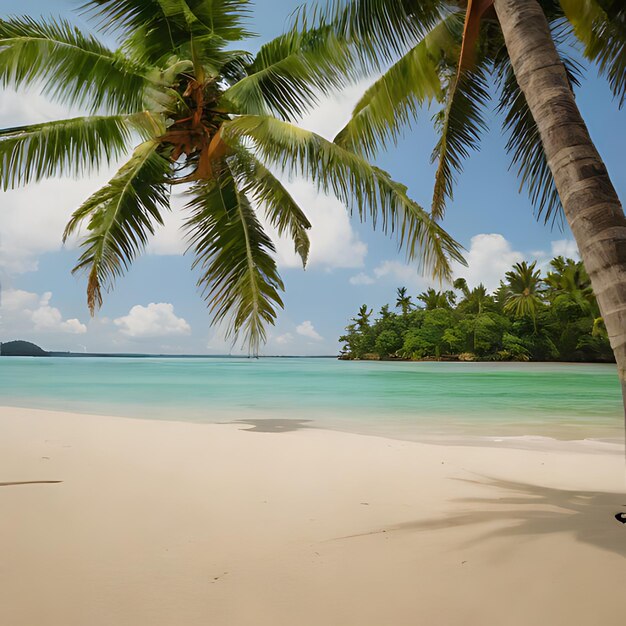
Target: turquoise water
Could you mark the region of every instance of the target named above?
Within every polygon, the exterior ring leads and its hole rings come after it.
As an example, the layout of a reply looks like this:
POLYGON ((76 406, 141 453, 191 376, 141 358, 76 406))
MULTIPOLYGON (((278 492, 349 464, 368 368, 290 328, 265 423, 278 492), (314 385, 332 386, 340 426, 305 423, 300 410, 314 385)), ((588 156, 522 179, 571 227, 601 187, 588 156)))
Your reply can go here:
POLYGON ((412 439, 474 437, 545 436, 560 439, 620 439, 622 430, 622 404, 615 366, 598 364, 432 363, 345 362, 332 359, 142 358, 0 358, 0 405, 4 405, 158 419, 216 422, 269 418, 311 421, 304 424, 412 439))

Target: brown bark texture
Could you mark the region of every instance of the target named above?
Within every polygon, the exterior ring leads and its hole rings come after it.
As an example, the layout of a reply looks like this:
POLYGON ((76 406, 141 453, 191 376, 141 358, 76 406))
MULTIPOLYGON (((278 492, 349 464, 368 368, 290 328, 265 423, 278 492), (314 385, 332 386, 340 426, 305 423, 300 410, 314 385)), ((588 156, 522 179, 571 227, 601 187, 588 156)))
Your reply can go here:
POLYGON ((602 159, 595 147, 577 106, 563 65, 556 50, 546 18, 537 0, 493 0, 517 81, 525 96, 539 131, 566 217, 579 249, 583 263, 588 273, 603 316, 617 363, 620 380, 626 391, 626 217, 602 159))

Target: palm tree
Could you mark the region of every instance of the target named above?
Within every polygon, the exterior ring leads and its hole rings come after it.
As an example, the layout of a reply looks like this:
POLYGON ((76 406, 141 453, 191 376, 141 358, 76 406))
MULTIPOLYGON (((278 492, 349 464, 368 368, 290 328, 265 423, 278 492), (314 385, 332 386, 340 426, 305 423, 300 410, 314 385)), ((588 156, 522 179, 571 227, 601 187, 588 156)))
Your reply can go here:
POLYGON ((87 273, 87 302, 92 313, 102 305, 103 290, 109 290, 142 250, 168 210, 172 186, 183 184, 187 194, 185 231, 200 275, 198 282, 216 322, 226 322, 233 340, 240 336, 255 353, 265 338, 265 327, 275 320, 283 286, 274 258, 275 246, 264 230, 263 221, 293 239, 295 249, 305 265, 309 250, 309 218, 280 182, 280 175, 300 175, 313 179, 321 189, 333 192, 363 219, 396 234, 409 259, 419 259, 439 277, 449 273, 448 258, 460 258, 459 247, 424 210, 406 196, 407 189, 357 155, 291 123, 317 102, 319 94, 342 86, 358 74, 359 62, 328 27, 311 29, 299 19, 287 33, 262 46, 256 56, 239 50, 238 44, 249 35, 245 25, 249 0, 89 0, 84 8, 97 30, 116 37, 120 47, 113 51, 91 34, 84 34, 65 20, 37 20, 23 16, 0 21, 0 83, 10 88, 38 88, 54 100, 86 109, 86 116, 0 130, 0 179, 5 190, 53 176, 80 175, 131 154, 111 180, 75 211, 64 233, 65 239, 86 225, 81 255, 75 270, 87 273))
POLYGON ((401 310, 403 316, 407 315, 413 307, 412 299, 407 293, 407 287, 401 287, 397 288, 396 307, 401 310))
POLYGON ((544 282, 549 286, 551 302, 564 298, 576 304, 584 313, 593 314, 596 318, 599 314, 597 306, 597 301, 593 292, 588 275, 584 268, 582 262, 559 256, 551 260, 550 265, 554 271, 548 272, 544 282))
POLYGON ((459 307, 466 312, 481 315, 484 311, 493 306, 495 300, 489 294, 485 286, 481 283, 476 287, 470 290, 465 279, 461 277, 456 279, 453 284, 454 288, 461 291, 463 295, 463 299, 459 303, 459 307))
POLYGON ((392 314, 389 309, 389 304, 384 304, 381 308, 379 312, 380 318, 380 320, 386 320, 390 318, 392 314))
POLYGON ((485 286, 481 283, 470 291, 466 279, 460 277, 455 280, 453 284, 454 288, 462 292, 463 298, 458 306, 459 310, 463 312, 476 315, 473 321, 472 334, 472 351, 476 350, 478 327, 482 320, 483 313, 488 309, 494 307, 494 299, 489 295, 485 286))
POLYGON ((536 267, 536 262, 529 264, 524 261, 514 265, 512 270, 506 273, 508 291, 504 306, 504 311, 511 313, 516 317, 531 317, 536 332, 536 323, 537 313, 543 305, 542 294, 543 287, 540 272, 536 267))
POLYGON ((468 299, 470 291, 466 279, 462 277, 460 277, 454 280, 453 285, 454 289, 461 291, 463 295, 464 299, 468 299))
POLYGON ((368 308, 366 304, 363 304, 359 309, 357 317, 352 319, 358 329, 362 332, 368 328, 370 324, 370 318, 373 312, 371 308, 368 312, 368 308))
POLYGON ((425 304, 424 308, 427 310, 442 309, 451 309, 456 300, 456 294, 452 291, 449 290, 445 291, 438 291, 432 288, 428 288, 425 292, 420 293, 416 298, 425 304))
MULTIPOLYGON (((534 0, 518 2, 495 0, 495 6, 517 81, 525 97, 540 134, 546 157, 568 221, 591 281, 616 359, 626 407, 626 258, 626 218, 605 166, 591 139, 577 106, 566 74, 560 65, 551 65, 559 59, 544 13, 534 0)), ((597 31, 595 21, 579 19, 577 32, 587 33, 590 43, 587 48, 588 54, 593 55, 594 50, 610 80, 615 93, 623 99, 626 89, 624 74, 624 45, 609 47, 616 42, 612 38, 607 47, 605 38, 617 36, 620 22, 611 20, 597 2, 591 2, 595 9, 605 15, 603 31, 597 31), (621 63, 621 74, 616 73, 617 64, 621 63), (617 63, 611 57, 618 57, 617 63)), ((626 8, 615 3, 613 7, 623 26, 626 8)), ((563 3, 577 18, 582 15, 573 2, 568 1, 563 3)))
POLYGON ((491 96, 488 79, 493 76, 499 89, 497 109, 504 115, 504 129, 508 135, 507 151, 538 212, 547 221, 564 214, 574 236, 598 300, 618 366, 626 406, 626 217, 604 164, 593 143, 573 97, 581 70, 564 52, 566 44, 576 38, 583 44, 586 57, 597 65, 621 105, 626 99, 626 4, 601 0, 425 0, 419 3, 408 0, 347 0, 337 3, 332 14, 342 35, 352 40, 370 58, 396 61, 370 88, 356 106, 351 120, 335 139, 339 144, 369 155, 400 136, 401 130, 427 102, 438 101, 442 106, 435 118, 439 139, 432 156, 437 165, 432 205, 433 216, 442 217, 447 199, 452 197, 455 178, 470 150, 477 148, 486 125, 484 111, 491 96))

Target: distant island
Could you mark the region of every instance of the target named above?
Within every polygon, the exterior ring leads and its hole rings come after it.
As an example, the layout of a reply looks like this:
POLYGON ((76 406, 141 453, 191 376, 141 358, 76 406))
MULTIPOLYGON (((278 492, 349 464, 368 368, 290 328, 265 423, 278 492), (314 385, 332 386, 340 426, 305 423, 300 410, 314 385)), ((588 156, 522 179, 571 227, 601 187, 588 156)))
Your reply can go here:
POLYGON ((537 263, 518 262, 506 273, 497 290, 491 294, 482 283, 471 290, 463 277, 453 281, 454 290, 440 291, 431 288, 419 294, 415 303, 404 287, 397 289, 394 313, 390 304, 384 305, 372 320, 373 309, 363 304, 340 339, 344 343, 340 360, 423 360, 615 362, 603 320, 587 274, 581 262, 557 256, 549 264, 550 271, 544 277, 537 263))
POLYGON ((51 356, 49 353, 33 343, 22 340, 9 341, 11 342, 0 343, 0 356, 20 356, 43 357, 51 356))
MULTIPOLYGON (((47 351, 33 343, 23 340, 17 340, 8 342, 0 342, 0 356, 58 357, 83 358, 87 357, 110 358, 134 358, 138 359, 147 358, 192 359, 235 358, 252 358, 244 355, 220 354, 209 355, 203 354, 170 354, 148 353, 116 353, 53 351, 47 351)), ((295 359, 304 358, 327 359, 336 359, 336 355, 314 355, 310 356, 282 355, 266 355, 260 358, 278 358, 295 359)))

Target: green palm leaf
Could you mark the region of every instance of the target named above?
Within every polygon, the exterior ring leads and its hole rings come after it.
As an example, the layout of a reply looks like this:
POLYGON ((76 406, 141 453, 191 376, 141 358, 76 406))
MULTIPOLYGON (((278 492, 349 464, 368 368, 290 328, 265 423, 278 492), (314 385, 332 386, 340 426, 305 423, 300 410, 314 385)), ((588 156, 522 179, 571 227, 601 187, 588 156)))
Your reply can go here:
POLYGON ((307 262, 310 248, 310 243, 307 231, 311 228, 311 224, 303 211, 278 179, 257 159, 250 155, 240 153, 234 163, 234 171, 242 183, 242 192, 248 197, 254 200, 264 208, 267 220, 278 232, 279 236, 287 234, 293 239, 295 252, 301 257, 304 268, 307 262))
POLYGON ((214 33, 226 41, 237 41, 249 35, 248 31, 242 27, 243 20, 250 14, 250 0, 88 0, 82 7, 83 12, 103 24, 105 29, 113 31, 132 31, 145 28, 162 29, 172 34, 166 39, 174 38, 178 28, 188 33, 207 34, 214 33))
POLYGON ((447 200, 453 198, 453 190, 457 174, 463 170, 463 161, 469 157, 469 152, 478 148, 482 133, 487 127, 483 117, 484 110, 489 97, 485 64, 479 64, 474 70, 465 70, 457 74, 455 69, 450 69, 444 107, 434 118, 435 126, 439 133, 439 139, 431 157, 432 162, 437 163, 432 204, 432 215, 436 219, 443 217, 447 200))
POLYGON ((237 112, 249 114, 275 114, 286 120, 296 119, 318 102, 319 95, 344 86, 359 75, 356 60, 351 49, 338 39, 333 30, 325 26, 314 30, 302 30, 296 25, 288 32, 263 45, 254 59, 246 68, 248 75, 225 91, 224 98, 233 104, 237 112))
POLYGON ((242 116, 224 125, 224 139, 236 144, 243 138, 249 138, 254 144, 254 149, 264 162, 285 171, 311 178, 322 189, 332 192, 351 209, 356 209, 362 222, 370 218, 374 229, 380 219, 384 233, 396 233, 401 247, 405 250, 408 260, 419 260, 424 267, 440 278, 448 277, 450 272, 449 259, 453 258, 462 262, 460 247, 424 210, 407 196, 406 187, 392 180, 387 173, 373 166, 361 157, 311 132, 273 118, 256 116, 242 116))
POLYGON ((378 149, 385 147, 390 140, 396 142, 403 128, 409 125, 417 116, 419 109, 426 103, 441 97, 442 89, 439 72, 442 59, 452 62, 455 50, 458 54, 462 29, 461 13, 454 13, 439 24, 425 36, 423 40, 402 57, 383 74, 365 93, 354 109, 351 119, 335 138, 335 142, 349 149, 372 157, 378 149))
POLYGON ((358 45, 359 51, 368 61, 383 66, 416 45, 440 20, 445 11, 444 3, 440 0, 366 0, 332 0, 323 14, 325 23, 332 24, 339 36, 347 41, 358 45))
POLYGON ((55 176, 74 176, 116 159, 126 152, 134 131, 144 136, 157 134, 163 128, 158 119, 149 113, 123 116, 104 116, 82 117, 0 130, 0 186, 5 190, 55 176))
POLYGON ((284 306, 278 292, 284 289, 273 256, 274 246, 264 231, 244 193, 237 189, 234 178, 228 173, 224 173, 218 180, 197 183, 190 191, 191 200, 188 205, 191 215, 186 224, 190 245, 196 256, 194 267, 200 268, 201 274, 198 283, 207 301, 215 323, 227 322, 228 326, 227 337, 235 341, 240 338, 248 345, 251 352, 256 355, 262 342, 266 339, 266 326, 275 322, 277 308, 284 306))
POLYGON ((56 101, 86 108, 93 112, 103 107, 115 113, 129 113, 143 110, 145 92, 154 84, 146 77, 150 69, 129 61, 120 53, 111 51, 93 37, 82 33, 67 21, 61 20, 37 21, 29 17, 18 17, 0 21, 0 84, 5 87, 21 88, 31 86, 40 87, 45 94, 56 101))
POLYGON ((249 12, 249 0, 89 0, 83 6, 84 13, 94 19, 103 30, 120 33, 125 39, 125 48, 136 56, 157 64, 170 55, 184 52, 194 57, 194 62, 203 64, 210 60, 215 61, 228 42, 237 41, 252 35, 241 24, 249 12))
POLYGON ((73 272, 84 271, 88 272, 87 302, 92 313, 102 305, 102 288, 111 288, 116 278, 122 275, 146 244, 149 236, 155 232, 155 224, 162 224, 161 209, 169 209, 169 188, 166 181, 171 166, 170 161, 158 153, 158 143, 151 141, 139 145, 130 159, 104 187, 92 195, 73 215, 65 230, 64 239, 76 232, 81 223, 87 220, 88 233, 81 243, 83 252, 73 272))
POLYGON ((575 34, 584 46, 585 56, 598 64, 600 70, 607 78, 610 86, 621 108, 626 100, 626 7, 621 0, 559 0, 566 16, 573 26, 575 34))
POLYGON ((504 311, 511 313, 517 317, 521 317, 528 316, 532 318, 536 328, 536 319, 538 311, 543 305, 542 297, 543 289, 543 282, 540 275, 540 270, 536 269, 536 262, 529 264, 525 261, 514 264, 512 270, 506 273, 508 291, 504 305, 504 311))

